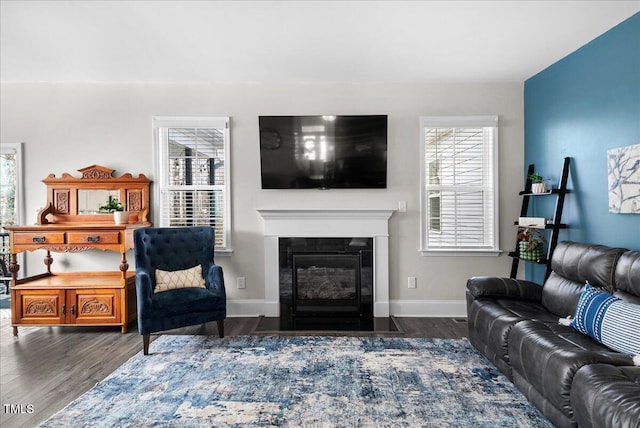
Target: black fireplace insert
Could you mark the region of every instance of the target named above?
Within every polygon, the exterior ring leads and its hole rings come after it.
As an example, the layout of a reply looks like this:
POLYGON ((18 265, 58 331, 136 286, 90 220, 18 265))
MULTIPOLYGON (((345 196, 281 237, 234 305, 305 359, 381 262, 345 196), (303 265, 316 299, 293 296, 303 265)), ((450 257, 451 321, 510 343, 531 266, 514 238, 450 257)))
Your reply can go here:
POLYGON ((310 327, 314 324, 325 325, 372 324, 373 318, 373 238, 279 238, 280 285, 280 317, 283 323, 294 326, 310 327))
POLYGON ((294 253, 292 271, 292 310, 294 315, 309 314, 338 314, 361 315, 360 253, 294 253))

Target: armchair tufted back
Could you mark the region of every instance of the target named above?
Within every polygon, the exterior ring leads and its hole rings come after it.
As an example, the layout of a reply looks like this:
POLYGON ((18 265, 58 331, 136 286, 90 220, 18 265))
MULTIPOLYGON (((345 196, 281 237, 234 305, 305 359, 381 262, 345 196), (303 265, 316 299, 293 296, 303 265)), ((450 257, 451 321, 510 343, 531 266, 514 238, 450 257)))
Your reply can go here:
MULTIPOLYGON (((187 269, 202 264, 203 272, 207 272, 214 259, 214 235, 212 227, 167 227, 165 228, 151 228, 135 229, 134 234, 134 250, 136 269, 141 269, 155 273, 156 269, 171 271, 187 269)), ((154 274, 152 279, 155 283, 154 274)))

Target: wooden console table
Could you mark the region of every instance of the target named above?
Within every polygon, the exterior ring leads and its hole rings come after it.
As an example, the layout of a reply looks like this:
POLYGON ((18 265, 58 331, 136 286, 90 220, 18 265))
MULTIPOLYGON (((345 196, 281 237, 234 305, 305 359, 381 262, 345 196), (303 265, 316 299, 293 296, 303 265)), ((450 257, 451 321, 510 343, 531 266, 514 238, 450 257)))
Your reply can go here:
POLYGON ((38 214, 38 224, 27 226, 4 226, 9 231, 10 243, 11 300, 13 335, 18 335, 18 326, 32 325, 45 326, 79 325, 90 326, 120 326, 122 333, 126 333, 128 324, 136 319, 135 272, 130 272, 126 252, 133 249, 133 233, 135 229, 152 226, 148 221, 150 180, 142 175, 134 179, 129 173, 119 178, 112 177, 113 170, 94 165, 80 170, 83 174, 82 178, 74 178, 67 174, 58 179, 52 174, 43 181, 47 184, 48 206, 38 214), (76 253, 92 249, 117 252, 121 254, 119 270, 100 272, 51 273, 52 252, 76 253), (110 198, 116 198, 126 204, 128 211, 134 214, 135 222, 128 224, 115 224, 113 214, 101 214, 83 206, 88 199, 94 205, 96 198, 94 192, 108 192, 110 198), (45 250, 46 273, 20 279, 16 276, 20 268, 17 262, 17 253, 45 250))

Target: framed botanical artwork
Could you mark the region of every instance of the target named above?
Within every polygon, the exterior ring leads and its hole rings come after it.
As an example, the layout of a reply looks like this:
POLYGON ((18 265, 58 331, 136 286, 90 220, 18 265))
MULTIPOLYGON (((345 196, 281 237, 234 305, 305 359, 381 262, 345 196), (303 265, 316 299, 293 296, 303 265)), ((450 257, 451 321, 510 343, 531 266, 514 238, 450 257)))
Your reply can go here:
POLYGON ((609 212, 616 213, 627 213, 640 214, 640 144, 639 144, 608 150, 608 180, 609 202, 609 212))

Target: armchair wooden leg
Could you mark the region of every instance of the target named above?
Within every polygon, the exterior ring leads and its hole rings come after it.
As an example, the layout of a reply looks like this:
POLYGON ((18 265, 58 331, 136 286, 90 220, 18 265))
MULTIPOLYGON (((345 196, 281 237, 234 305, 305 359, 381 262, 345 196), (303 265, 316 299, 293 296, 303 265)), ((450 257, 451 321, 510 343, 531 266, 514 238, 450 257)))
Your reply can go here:
POLYGON ((224 337, 224 320, 217 320, 218 331, 219 333, 219 337, 222 338, 224 337))
POLYGON ((147 335, 143 335, 143 353, 144 355, 148 355, 149 346, 150 340, 150 334, 145 334, 147 335))

